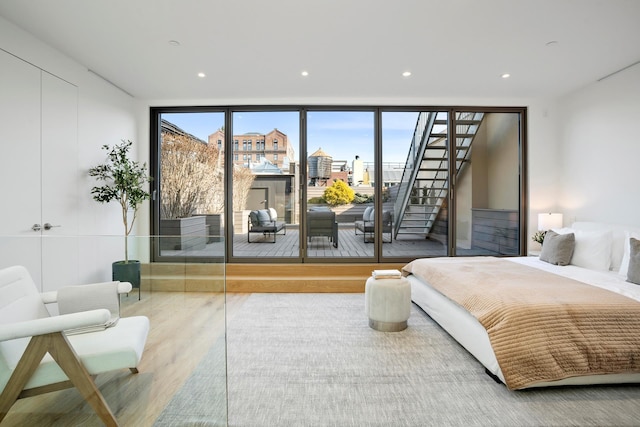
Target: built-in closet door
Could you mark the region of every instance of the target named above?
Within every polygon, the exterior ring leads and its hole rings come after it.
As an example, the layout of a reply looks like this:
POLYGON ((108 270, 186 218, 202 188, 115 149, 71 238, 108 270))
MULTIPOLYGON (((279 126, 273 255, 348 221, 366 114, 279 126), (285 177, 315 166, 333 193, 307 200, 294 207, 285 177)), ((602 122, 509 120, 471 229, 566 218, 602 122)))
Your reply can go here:
POLYGON ((79 197, 91 198, 90 194, 80 195, 80 183, 85 177, 79 169, 77 128, 78 106, 78 90, 75 86, 42 70, 41 79, 42 85, 41 124, 42 134, 40 148, 42 181, 41 186, 42 261, 43 291, 54 290, 64 285, 78 284, 79 271, 78 264, 79 252, 78 223, 79 197))
POLYGON ((40 186, 41 181, 40 158, 40 115, 41 101, 40 75, 41 70, 3 51, 0 51, 0 133, 1 142, 0 171, 0 199, 2 203, 2 218, 0 222, 0 267, 21 264, 28 268, 36 281, 40 284, 41 268, 40 232, 32 230, 33 224, 41 224, 41 201, 40 186))
POLYGON ((1 142, 0 171, 0 198, 2 202, 0 226, 0 268, 18 264, 26 266, 42 291, 53 290, 65 284, 77 284, 77 209, 78 205, 77 102, 78 96, 76 87, 4 51, 0 51, 0 138, 1 142), (46 223, 59 227, 45 228, 46 223))

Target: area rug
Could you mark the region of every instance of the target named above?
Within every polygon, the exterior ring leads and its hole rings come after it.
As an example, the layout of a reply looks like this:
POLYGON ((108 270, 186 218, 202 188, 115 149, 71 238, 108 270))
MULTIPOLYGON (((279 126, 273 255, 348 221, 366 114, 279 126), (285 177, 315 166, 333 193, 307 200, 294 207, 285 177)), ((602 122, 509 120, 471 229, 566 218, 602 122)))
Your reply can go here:
MULTIPOLYGON (((610 426, 637 425, 640 418, 640 387, 634 386, 560 388, 514 392, 487 376, 483 367, 420 309, 413 306, 408 328, 401 332, 383 333, 370 329, 364 313, 364 294, 252 294, 229 324, 227 337, 228 397, 228 426, 553 426, 610 426)), ((183 408, 168 418, 163 412, 156 425, 220 425, 215 413, 208 420, 206 412, 221 404, 220 397, 207 396, 207 383, 221 378, 204 379, 196 372, 166 409, 183 408), (194 396, 205 396, 205 404, 194 402, 194 396), (204 411, 194 406, 204 406, 204 411)), ((214 347, 202 365, 204 371, 221 362, 222 353, 214 347)))

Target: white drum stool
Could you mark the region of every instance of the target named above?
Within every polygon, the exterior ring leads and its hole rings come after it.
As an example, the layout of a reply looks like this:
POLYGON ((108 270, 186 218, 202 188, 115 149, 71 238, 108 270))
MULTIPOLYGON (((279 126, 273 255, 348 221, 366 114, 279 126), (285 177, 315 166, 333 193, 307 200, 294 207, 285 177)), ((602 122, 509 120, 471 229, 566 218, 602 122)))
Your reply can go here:
POLYGON ((395 279, 376 279, 371 277, 366 281, 365 294, 365 310, 369 320, 369 326, 376 330, 386 332, 394 332, 401 331, 407 328, 407 321, 410 317, 411 303, 411 288, 408 280, 404 277, 395 279))

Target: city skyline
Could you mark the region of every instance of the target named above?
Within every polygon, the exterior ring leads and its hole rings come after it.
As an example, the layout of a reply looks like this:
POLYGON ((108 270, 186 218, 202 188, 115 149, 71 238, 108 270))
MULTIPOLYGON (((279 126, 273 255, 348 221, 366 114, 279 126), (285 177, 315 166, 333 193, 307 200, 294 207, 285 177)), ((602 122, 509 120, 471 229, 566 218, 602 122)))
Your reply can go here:
MULTIPOLYGON (((309 111, 307 115, 307 157, 320 148, 334 159, 350 162, 358 156, 366 163, 374 163, 374 113, 370 111, 309 111)), ((266 134, 276 128, 286 134, 296 156, 300 156, 300 134, 299 113, 295 111, 270 111, 266 112, 233 112, 233 135, 252 133, 266 134)), ((414 130, 418 112, 383 112, 382 120, 383 162, 404 163, 414 130)), ((161 117, 204 141, 208 141, 208 136, 224 126, 224 112, 190 112, 188 113, 163 113, 161 117)))

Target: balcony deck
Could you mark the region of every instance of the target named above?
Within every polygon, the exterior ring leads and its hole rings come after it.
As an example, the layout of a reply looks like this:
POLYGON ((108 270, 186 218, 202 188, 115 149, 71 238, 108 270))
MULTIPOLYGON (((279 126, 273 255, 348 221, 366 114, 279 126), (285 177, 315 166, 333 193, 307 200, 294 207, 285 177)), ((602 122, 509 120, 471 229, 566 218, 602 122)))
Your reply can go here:
MULTIPOLYGON (((297 226, 287 225, 286 234, 279 233, 274 244, 272 235, 264 236, 258 233, 251 233, 250 237, 251 243, 247 242, 247 233, 234 235, 233 252, 234 257, 251 258, 299 258, 300 233, 297 226)), ((365 242, 363 233, 356 235, 353 224, 339 224, 338 234, 338 248, 334 247, 327 237, 312 237, 307 243, 307 258, 371 258, 374 254, 374 244, 365 242)), ((383 246, 383 254, 387 257, 415 258, 423 256, 446 256, 446 247, 441 242, 425 238, 419 235, 401 235, 399 239, 388 242, 389 234, 384 234, 385 242, 383 246)), ((222 256, 224 252, 223 242, 214 242, 206 245, 205 249, 195 250, 162 250, 162 256, 191 257, 201 257, 222 256)))

